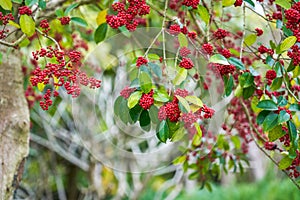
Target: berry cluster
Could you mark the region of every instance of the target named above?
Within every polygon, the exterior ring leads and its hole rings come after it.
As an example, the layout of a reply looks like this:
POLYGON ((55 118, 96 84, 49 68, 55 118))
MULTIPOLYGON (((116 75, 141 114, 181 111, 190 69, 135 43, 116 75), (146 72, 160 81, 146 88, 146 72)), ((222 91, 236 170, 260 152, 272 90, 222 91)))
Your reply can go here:
POLYGON ((69 24, 71 19, 69 18, 71 17, 65 16, 60 18, 59 19, 61 23, 61 25, 68 25, 69 24))
POLYGON ((212 63, 208 65, 208 68, 212 70, 216 75, 219 75, 220 73, 221 76, 226 75, 231 73, 232 75, 233 73, 236 69, 234 65, 224 65, 216 63, 212 63))
POLYGON ((141 99, 140 97, 139 105, 145 110, 147 110, 153 105, 154 101, 153 95, 154 93, 152 89, 150 92, 146 94, 147 93, 143 93, 141 99))
POLYGON ((158 116, 159 120, 164 120, 168 118, 171 122, 178 122, 180 115, 181 112, 180 111, 178 104, 178 100, 175 96, 173 100, 173 101, 166 104, 159 109, 158 116))
POLYGON ((298 45, 293 45, 291 48, 292 51, 289 51, 287 55, 292 59, 294 66, 296 66, 300 64, 300 50, 298 45))
POLYGON ((263 34, 263 30, 258 28, 255 29, 256 33, 257 36, 261 36, 263 34))
POLYGON ((43 29, 43 33, 48 34, 48 33, 50 29, 49 23, 48 23, 47 19, 45 19, 41 21, 39 26, 43 29))
POLYGON ((184 0, 182 3, 182 5, 188 6, 189 8, 189 6, 193 8, 193 9, 197 9, 198 5, 200 0, 184 0))
POLYGON ((125 25, 128 30, 130 31, 134 31, 139 24, 139 22, 137 16, 141 16, 146 15, 150 13, 150 6, 147 5, 145 0, 128 0, 129 5, 128 6, 126 10, 126 5, 122 2, 117 2, 112 5, 113 10, 117 12, 117 15, 107 15, 106 18, 107 23, 113 28, 116 29, 120 27, 125 25))
POLYGON ((221 49, 220 53, 226 58, 230 58, 231 56, 231 54, 230 50, 226 49, 221 49))
POLYGON ((129 88, 127 85, 120 93, 120 95, 126 99, 128 99, 132 93, 137 89, 135 88, 129 88))
POLYGON ((32 12, 31 9, 27 6, 21 6, 23 7, 19 7, 19 14, 21 15, 25 15, 25 14, 30 16, 31 14, 32 16, 32 12))
POLYGON ((1 12, 0 13, 0 23, 2 23, 4 27, 3 30, 0 30, 0 39, 2 39, 6 38, 8 33, 9 33, 9 29, 5 29, 5 27, 8 23, 10 19, 11 20, 13 21, 14 19, 13 15, 10 13, 6 15, 2 15, 4 14, 1 12))
POLYGON ((298 42, 300 41, 300 24, 299 26, 300 18, 300 2, 296 2, 298 3, 293 4, 291 8, 287 10, 285 10, 285 18, 287 19, 286 26, 286 27, 290 29, 297 38, 298 42))
MULTIPOLYGON (((72 95, 72 97, 77 97, 80 93, 80 89, 79 84, 86 86, 88 86, 93 89, 95 88, 99 88, 101 81, 94 78, 89 78, 85 73, 80 71, 78 65, 80 64, 80 60, 81 56, 80 52, 75 51, 71 51, 68 53, 66 53, 57 49, 53 49, 50 45, 47 49, 42 48, 40 51, 32 52, 33 58, 37 61, 42 58, 49 60, 43 69, 38 66, 34 69, 31 75, 30 81, 33 86, 37 86, 39 83, 44 85, 51 84, 54 88, 64 86, 68 94, 72 95), (69 58, 66 62, 65 58, 69 58)), ((52 93, 47 90, 46 95, 44 95, 44 99, 43 103, 39 103, 44 110, 47 110, 50 105, 52 105, 51 96, 55 97, 59 94, 55 91, 52 93)))
POLYGON ((206 43, 202 45, 202 49, 209 55, 212 55, 213 51, 214 50, 212 45, 208 43, 206 43))
POLYGON ((148 64, 148 60, 143 57, 138 57, 136 63, 137 68, 138 68, 143 65, 147 65, 148 64))
POLYGON ((263 45, 261 45, 260 47, 259 45, 258 52, 262 54, 267 53, 271 55, 272 55, 274 54, 274 50, 270 49, 269 49, 263 45))
POLYGON ((190 49, 186 47, 182 47, 179 52, 180 56, 185 57, 189 55, 190 53, 191 55, 191 50, 190 49))
POLYGON ((229 36, 230 33, 227 31, 223 29, 220 28, 216 30, 213 34, 214 38, 219 39, 223 39, 228 36, 229 36))
POLYGON ((174 93, 175 97, 176 95, 180 96, 184 98, 189 95, 189 92, 187 90, 178 88, 178 90, 177 88, 174 93))
POLYGON ((179 65, 181 67, 186 69, 190 69, 194 67, 194 65, 193 61, 189 58, 183 58, 179 65))
POLYGON ((183 33, 183 34, 188 36, 191 39, 195 39, 197 37, 197 33, 193 31, 189 32, 186 26, 184 26, 181 28, 178 24, 174 24, 170 26, 168 32, 172 35, 177 35, 181 33, 183 33))
POLYGON ((266 79, 271 80, 275 79, 277 76, 276 71, 274 70, 268 70, 266 73, 266 79))

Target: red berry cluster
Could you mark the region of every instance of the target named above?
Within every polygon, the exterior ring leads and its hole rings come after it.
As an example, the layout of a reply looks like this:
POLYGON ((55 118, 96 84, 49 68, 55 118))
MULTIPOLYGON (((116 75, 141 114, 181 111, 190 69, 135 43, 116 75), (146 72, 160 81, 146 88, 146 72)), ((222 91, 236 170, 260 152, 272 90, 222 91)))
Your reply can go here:
POLYGON ((130 97, 131 93, 132 93, 137 89, 135 88, 129 88, 127 85, 120 93, 120 95, 126 99, 128 99, 130 97))
POLYGON ((278 107, 278 110, 274 112, 278 114, 280 113, 280 111, 284 110, 285 111, 290 115, 290 119, 292 119, 292 115, 291 111, 287 108, 283 107, 278 107))
POLYGON ((169 33, 172 35, 179 35, 177 34, 181 33, 181 29, 179 25, 178 24, 174 24, 172 25, 171 25, 169 29, 169 33))
POLYGON ((291 165, 292 166, 290 166, 285 170, 289 170, 290 171, 289 176, 291 177, 298 178, 300 175, 300 170, 299 172, 297 168, 300 166, 300 153, 297 149, 297 156, 293 161, 291 165))
POLYGON ((271 49, 269 49, 263 45, 261 45, 260 47, 259 45, 258 52, 262 54, 267 53, 271 55, 275 54, 273 53, 275 52, 271 49))
POLYGON ((300 64, 300 50, 298 45, 293 45, 291 48, 292 51, 290 51, 286 54, 292 59, 294 66, 296 66, 300 64))
POLYGON ((112 5, 113 10, 117 12, 117 15, 107 15, 106 18, 107 23, 113 28, 116 29, 120 27, 125 25, 128 30, 130 31, 134 31, 139 24, 139 22, 137 16, 141 16, 146 15, 150 13, 150 6, 147 5, 145 0, 128 0, 129 5, 128 6, 126 10, 126 5, 122 2, 117 2, 112 5))
POLYGON ((42 96, 35 93, 35 92, 32 86, 31 86, 27 87, 27 88, 25 92, 25 95, 29 108, 32 108, 33 107, 35 102, 38 101, 40 101, 42 98, 42 96))
POLYGON ((153 105, 154 101, 153 95, 154 93, 152 89, 150 92, 146 94, 147 93, 143 93, 141 99, 140 97, 139 105, 145 110, 149 109, 152 105, 153 105))
POLYGON ((193 31, 189 32, 186 26, 184 26, 181 28, 178 24, 174 24, 170 26, 168 31, 170 31, 168 32, 172 35, 177 35, 181 33, 183 33, 183 34, 188 36, 191 39, 195 39, 197 37, 197 33, 193 31))
POLYGON ((277 145, 275 143, 271 142, 267 142, 264 144, 264 148, 271 151, 277 149, 277 145))
POLYGON ((300 41, 300 7, 300 2, 296 2, 298 3, 293 4, 291 8, 287 10, 285 10, 285 18, 287 19, 286 26, 287 28, 291 29, 295 37, 296 36, 298 40, 299 43, 300 41))
POLYGON ((263 34, 263 30, 258 28, 255 29, 256 33, 257 36, 261 36, 263 34))
POLYGON ((45 19, 41 21, 39 26, 43 29, 43 33, 47 34, 49 32, 50 28, 49 24, 47 20, 48 19, 45 19))
MULTIPOLYGON (((30 81, 33 86, 36 86, 40 83, 45 85, 50 84, 55 87, 59 87, 64 86, 67 91, 67 93, 72 95, 72 97, 77 97, 80 93, 80 89, 79 84, 85 85, 85 86, 89 85, 90 89, 99 88, 101 81, 94 78, 88 78, 86 74, 78 69, 78 65, 80 64, 80 52, 73 51, 66 53, 57 49, 53 49, 51 46, 46 49, 42 48, 40 51, 32 52, 33 58, 37 61, 41 58, 52 60, 52 62, 48 61, 43 69, 37 66, 33 71, 31 75, 30 81), (69 57, 68 61, 64 60, 69 57)), ((51 95, 55 98, 58 94, 57 92, 49 93, 48 90, 45 97, 44 95, 44 102, 40 104, 43 109, 48 108, 51 104, 50 99, 51 95)))
POLYGON ((242 5, 243 1, 244 0, 236 0, 234 4, 235 7, 238 7, 242 5))
POLYGON ((159 109, 158 116, 159 120, 164 120, 168 118, 171 122, 178 122, 180 115, 181 112, 180 111, 178 104, 178 100, 175 96, 173 100, 173 101, 166 104, 159 109))
POLYGON ((230 33, 227 31, 223 29, 220 28, 216 30, 213 34, 214 38, 219 39, 223 39, 228 36, 229 36, 230 33))
POLYGON ((138 68, 143 65, 147 65, 148 64, 148 60, 143 57, 138 57, 137 62, 136 60, 136 65, 138 68))
POLYGON ((71 17, 65 16, 60 18, 59 19, 61 23, 61 25, 68 25, 69 24, 71 19, 69 18, 71 17))
POLYGON ((190 69, 194 67, 194 65, 193 61, 189 58, 183 58, 179 65, 181 67, 186 69, 190 69))
POLYGON ((19 14, 21 15, 25 15, 25 14, 30 16, 31 14, 32 16, 32 12, 31 9, 27 6, 21 6, 23 7, 19 7, 19 14))
POLYGON ((191 55, 191 50, 190 49, 186 47, 182 47, 179 52, 180 56, 185 57, 189 55, 190 53, 191 55))
POLYGON ((200 111, 204 113, 203 117, 206 119, 210 118, 214 115, 215 111, 207 106, 206 105, 202 105, 204 106, 198 111, 196 112, 199 112, 200 111))
MULTIPOLYGON (((54 103, 53 102, 51 99, 52 92, 50 91, 52 90, 48 89, 47 90, 43 96, 43 100, 45 101, 40 101, 40 105, 43 110, 48 110, 49 106, 50 106, 54 103)), ((54 91, 53 93, 56 92, 57 94, 57 91, 54 91)), ((54 94, 53 95, 54 97, 54 94)))
POLYGON ((206 43, 202 45, 202 48, 207 54, 211 55, 213 52, 213 46, 211 44, 207 43, 206 43))
POLYGON ((182 113, 181 117, 180 118, 181 121, 185 123, 184 124, 185 128, 191 128, 189 127, 193 126, 194 123, 198 121, 197 120, 200 118, 197 115, 192 112, 188 112, 190 113, 182 113))
POLYGON ((176 95, 180 96, 184 98, 189 95, 189 92, 187 90, 178 88, 178 90, 177 88, 174 93, 175 97, 176 95))
POLYGON ((266 73, 266 79, 271 80, 275 79, 277 76, 276 71, 274 70, 268 70, 266 73))
POLYGON ((233 73, 236 69, 234 65, 224 65, 216 63, 212 63, 214 64, 211 64, 207 67, 209 68, 217 75, 219 75, 220 73, 221 76, 226 75, 231 73, 232 75, 233 73))
POLYGON ((226 58, 230 58, 231 57, 231 53, 230 50, 226 49, 223 49, 219 52, 226 58))
POLYGON ((9 33, 9 29, 5 29, 5 26, 8 24, 9 20, 12 20, 13 22, 14 18, 13 15, 10 13, 6 15, 2 15, 4 14, 1 12, 0 13, 0 21, 3 25, 4 27, 1 31, 0 29, 0 39, 3 39, 7 37, 7 33, 9 33))
POLYGON ((198 5, 200 0, 184 0, 182 3, 182 5, 188 6, 189 8, 189 6, 193 8, 193 9, 197 9, 198 5))

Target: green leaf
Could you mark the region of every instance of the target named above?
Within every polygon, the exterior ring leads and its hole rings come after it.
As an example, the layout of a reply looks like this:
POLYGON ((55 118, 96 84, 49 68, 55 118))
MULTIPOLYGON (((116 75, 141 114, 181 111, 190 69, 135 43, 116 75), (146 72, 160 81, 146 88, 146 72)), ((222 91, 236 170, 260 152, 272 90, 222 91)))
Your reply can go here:
POLYGON ((20 25, 11 20, 9 20, 8 24, 17 28, 18 29, 20 29, 20 25))
POLYGON ((251 87, 243 88, 243 98, 246 99, 250 98, 253 94, 255 92, 256 88, 255 86, 249 86, 251 87))
POLYGON ((175 165, 182 164, 187 158, 187 156, 186 155, 183 155, 178 157, 173 161, 174 166, 175 165))
POLYGON ((166 143, 166 142, 169 137, 169 128, 165 120, 164 120, 159 124, 157 132, 157 137, 161 142, 166 143))
POLYGON ((3 56, 1 52, 0 53, 0 66, 2 64, 3 60, 3 56))
POLYGON ((118 113, 121 120, 124 124, 126 124, 131 121, 131 118, 129 114, 129 109, 127 105, 127 100, 123 98, 122 97, 122 101, 120 101, 120 103, 119 108, 118 106, 119 111, 118 113))
POLYGON ((133 122, 134 123, 138 122, 137 121, 140 117, 141 113, 143 110, 143 108, 138 104, 136 105, 131 109, 130 109, 129 113, 131 118, 133 122))
POLYGON ((229 65, 229 63, 225 57, 223 55, 219 54, 214 54, 216 55, 211 56, 209 60, 209 62, 214 63, 216 63, 225 65, 229 65))
POLYGON ((25 5, 30 7, 38 2, 38 0, 25 0, 25 5))
POLYGON ((156 54, 148 54, 147 57, 151 60, 159 60, 160 58, 161 57, 156 54))
POLYGON ((157 77, 162 78, 162 70, 160 66, 154 63, 150 62, 149 61, 148 65, 154 73, 154 75, 155 73, 157 77))
POLYGON ((292 111, 300 111, 300 105, 298 104, 292 104, 289 106, 289 110, 292 111))
POLYGON ((271 100, 263 100, 259 102, 257 106, 259 108, 266 110, 275 111, 273 110, 278 110, 278 108, 276 104, 276 103, 271 100))
POLYGON ((64 15, 64 13, 62 9, 60 8, 58 9, 56 9, 55 12, 56 16, 59 17, 63 17, 64 15))
POLYGON ((241 70, 245 70, 246 69, 244 65, 239 59, 232 57, 231 56, 228 60, 230 64, 234 65, 237 69, 241 70))
POLYGON ((234 95, 237 97, 241 97, 243 94, 243 88, 239 85, 238 85, 234 92, 234 95))
POLYGON ((240 149, 241 147, 241 142, 238 136, 233 136, 232 135, 231 140, 233 143, 236 149, 240 149))
POLYGON ((281 160, 279 163, 279 169, 283 170, 287 168, 292 164, 293 160, 294 159, 292 159, 287 156, 282 159, 281 160))
POLYGON ((87 22, 83 19, 79 17, 71 17, 71 21, 83 27, 87 27, 88 26, 87 22))
POLYGON ((114 114, 117 116, 119 116, 119 111, 121 103, 124 99, 122 96, 120 96, 115 100, 114 107, 114 114))
POLYGON ((149 114, 151 119, 154 124, 158 124, 160 122, 158 118, 158 111, 159 111, 157 107, 153 105, 152 105, 149 110, 149 114))
POLYGON ((128 37, 129 39, 131 36, 131 34, 125 26, 122 26, 118 28, 124 36, 128 37))
POLYGON ((44 0, 39 0, 38 4, 39 8, 41 8, 43 11, 46 7, 46 1, 44 0))
POLYGON ((281 88, 283 80, 283 78, 282 77, 278 77, 274 79, 271 86, 271 90, 274 91, 279 90, 277 89, 281 88))
POLYGON ((140 116, 139 122, 140 120, 140 126, 141 126, 143 130, 148 131, 150 131, 151 127, 151 122, 150 118, 149 113, 147 110, 143 110, 140 116))
POLYGON ((225 95, 228 96, 232 93, 233 88, 234 84, 234 81, 232 75, 230 75, 228 79, 226 75, 224 80, 225 84, 225 95))
POLYGON ((290 138, 290 140, 295 150, 296 149, 298 148, 298 142, 299 136, 297 132, 297 130, 295 124, 291 121, 286 122, 288 123, 288 127, 290 138))
POLYGON ((181 127, 175 131, 172 135, 171 141, 174 142, 176 142, 180 140, 184 137, 185 133, 185 128, 183 127, 181 127))
POLYGON ((188 112, 190 112, 190 106, 186 99, 183 98, 183 97, 176 95, 177 98, 181 104, 186 110, 188 112))
POLYGON ((291 7, 290 1, 288 0, 275 0, 275 4, 279 5, 280 6, 285 9, 290 9, 291 7))
POLYGON ((271 130, 269 131, 268 135, 269 141, 273 142, 285 135, 285 133, 282 129, 282 127, 283 126, 279 125, 277 126, 271 130))
POLYGON ((287 50, 295 44, 297 40, 297 37, 293 36, 290 36, 288 37, 281 43, 280 48, 280 52, 278 53, 281 53, 287 50))
POLYGON ((186 69, 182 68, 181 67, 178 71, 178 72, 174 80, 173 79, 173 84, 175 85, 179 85, 186 79, 187 75, 188 74, 186 69))
POLYGON ((249 4, 253 7, 255 7, 255 5, 253 1, 251 0, 243 0, 249 4))
POLYGON ((204 106, 203 105, 203 103, 198 97, 194 96, 186 96, 185 99, 189 102, 200 107, 204 106))
POLYGON ((272 111, 264 110, 262 111, 258 114, 258 115, 256 119, 257 124, 260 125, 263 123, 266 117, 267 115, 268 117, 268 114, 272 111))
POLYGON ((129 109, 133 108, 136 104, 137 105, 142 95, 142 92, 141 91, 137 91, 133 93, 132 93, 128 99, 128 103, 127 105, 129 109))
POLYGON ((197 10, 200 17, 205 23, 207 26, 209 23, 210 19, 210 15, 208 11, 204 6, 200 5, 198 5, 198 10, 197 10))
POLYGON ((255 34, 250 34, 246 36, 244 40, 244 46, 249 46, 249 47, 253 45, 256 41, 257 39, 257 35, 255 34))
POLYGON ((168 102, 169 100, 169 98, 168 94, 160 92, 159 90, 158 92, 153 95, 154 100, 160 102, 168 102))
POLYGON ((21 15, 20 18, 20 25, 22 32, 26 34, 29 38, 30 37, 35 33, 35 23, 31 16, 25 15, 21 15))
POLYGON ((147 73, 142 71, 141 73, 140 71, 139 77, 139 81, 141 88, 144 93, 149 93, 151 91, 152 87, 152 81, 150 77, 147 73))
POLYGON ((285 110, 281 110, 283 111, 280 111, 278 118, 278 124, 280 124, 288 121, 289 119, 290 121, 290 116, 285 110))
POLYGON ((226 7, 231 6, 235 3, 236 0, 222 0, 222 6, 226 7))
POLYGON ((22 4, 23 0, 12 0, 12 2, 20 4, 22 4))
POLYGON ((265 119, 263 123, 263 129, 264 131, 268 131, 272 129, 277 125, 278 125, 278 114, 271 112, 265 119))
POLYGON ((97 44, 101 42, 105 39, 107 33, 107 29, 108 29, 107 23, 102 23, 104 24, 99 25, 94 34, 94 40, 97 44))
POLYGON ((240 87, 247 88, 253 85, 254 83, 254 78, 251 73, 247 72, 243 73, 243 74, 239 76, 239 84, 242 86, 240 87))
POLYGON ((75 4, 72 4, 66 8, 65 12, 64 13, 65 16, 69 14, 67 13, 70 13, 74 8, 78 7, 79 4, 77 3, 73 3, 75 4))
POLYGON ((188 47, 188 40, 186 36, 182 33, 181 32, 178 36, 178 40, 180 45, 180 47, 188 47))

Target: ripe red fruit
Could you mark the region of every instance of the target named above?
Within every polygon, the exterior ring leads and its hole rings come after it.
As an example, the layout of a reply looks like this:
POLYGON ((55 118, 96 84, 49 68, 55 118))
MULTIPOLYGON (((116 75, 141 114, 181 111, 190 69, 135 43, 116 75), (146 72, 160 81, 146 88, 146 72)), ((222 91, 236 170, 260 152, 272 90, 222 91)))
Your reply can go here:
POLYGON ((146 94, 147 93, 143 93, 142 97, 140 99, 139 105, 144 109, 146 110, 150 108, 153 105, 154 101, 153 94, 153 90, 150 91, 150 92, 146 94))
POLYGON ((194 67, 194 65, 193 61, 189 58, 183 58, 179 65, 181 67, 186 69, 190 69, 194 67))
POLYGON ((275 70, 268 70, 266 73, 266 77, 268 80, 272 80, 276 78, 277 75, 275 70))

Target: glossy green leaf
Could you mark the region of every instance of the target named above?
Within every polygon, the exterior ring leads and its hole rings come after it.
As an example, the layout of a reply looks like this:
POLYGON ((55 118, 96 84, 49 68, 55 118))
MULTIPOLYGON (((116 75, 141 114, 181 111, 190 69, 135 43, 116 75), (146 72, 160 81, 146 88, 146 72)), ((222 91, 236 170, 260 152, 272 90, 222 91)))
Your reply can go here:
POLYGON ((224 80, 225 86, 225 95, 228 96, 232 93, 233 88, 234 84, 234 81, 232 75, 230 75, 228 79, 226 75, 224 80))
POLYGON ((188 40, 186 36, 182 33, 181 32, 178 36, 178 40, 180 45, 180 47, 188 47, 188 40))
POLYGON ((149 93, 151 91, 152 87, 152 81, 150 77, 147 73, 142 71, 141 73, 140 71, 139 77, 139 81, 141 88, 144 93, 149 93))
POLYGON ((187 100, 184 98, 180 96, 176 95, 177 98, 181 104, 186 110, 188 112, 190 112, 190 106, 187 100))
POLYGON ((140 123, 140 127, 142 127, 142 129, 146 131, 150 131, 151 127, 151 122, 150 118, 149 113, 147 110, 143 110, 141 114, 140 115, 140 120, 139 118, 140 123))
POLYGON ((256 87, 252 85, 252 86, 245 88, 243 88, 243 98, 246 99, 251 98, 249 97, 253 96, 254 93, 256 89, 256 87))
POLYGON ((280 6, 285 9, 287 9, 291 8, 291 5, 289 0, 275 0, 275 4, 279 5, 280 6))
POLYGON ((255 3, 251 0, 243 0, 252 6, 253 7, 255 7, 255 3))
POLYGON ((23 0, 12 0, 12 2, 20 4, 24 3, 23 2, 23 0))
POLYGON ((30 7, 35 4, 38 3, 38 0, 25 0, 25 5, 30 7))
POLYGON ((264 121, 266 117, 267 115, 268 117, 268 114, 272 111, 264 110, 262 111, 258 114, 258 115, 256 119, 256 123, 259 125, 261 125, 264 121))
POLYGON ((236 149, 240 149, 241 147, 241 142, 238 136, 232 136, 231 139, 232 143, 233 141, 234 146, 236 149))
POLYGON ((203 105, 203 103, 198 97, 194 96, 186 96, 185 99, 189 102, 200 107, 204 106, 203 105))
POLYGON ((1 0, 0 2, 0 6, 5 10, 11 10, 12 6, 12 4, 11 0, 1 0))
POLYGON ((20 18, 20 25, 22 32, 26 34, 29 38, 30 37, 35 33, 35 23, 31 16, 25 15, 21 15, 20 18))
POLYGON ((175 131, 172 135, 171 141, 174 142, 180 141, 184 136, 185 134, 185 128, 183 127, 181 127, 175 131))
POLYGON ((83 19, 79 17, 71 17, 71 21, 83 27, 87 27, 88 26, 87 22, 83 19))
POLYGON ((174 86, 175 85, 179 85, 186 79, 187 75, 188 74, 186 69, 182 68, 181 67, 178 71, 177 75, 176 76, 173 81, 174 86))
POLYGON ((127 100, 123 98, 122 97, 122 102, 121 100, 118 108, 119 112, 118 110, 119 117, 124 124, 126 124, 130 122, 131 120, 129 113, 129 109, 127 105, 127 100))
POLYGON ((225 57, 223 55, 219 54, 214 54, 216 55, 211 56, 209 60, 209 62, 214 63, 216 63, 225 65, 229 65, 229 63, 225 57))
POLYGON ((209 23, 210 19, 210 15, 208 11, 204 6, 200 5, 198 5, 198 10, 197 10, 200 17, 205 23, 207 26, 209 23))
POLYGON ((68 15, 74 8, 78 7, 79 4, 78 3, 74 3, 74 4, 69 5, 66 9, 64 13, 64 15, 68 15))
POLYGON ((38 4, 39 8, 41 8, 43 11, 46 7, 46 1, 44 0, 39 0, 38 4))
POLYGON ((138 104, 136 105, 132 108, 130 109, 129 113, 131 118, 134 124, 135 123, 136 123, 140 117, 141 113, 143 110, 143 108, 138 104))
POLYGON ((239 76, 239 84, 242 86, 240 87, 247 88, 253 85, 254 83, 254 78, 251 73, 247 72, 243 73, 243 74, 239 76))
POLYGON ((173 161, 174 166, 175 165, 182 164, 187 158, 187 156, 186 155, 183 155, 178 157, 173 161))
POLYGON ((149 54, 147 55, 148 59, 153 60, 159 60, 160 58, 161 57, 156 54, 149 54))
POLYGON ((280 45, 280 53, 281 53, 287 50, 295 44, 297 40, 297 37, 293 36, 290 36, 286 38, 280 45))
POLYGON ((142 95, 142 92, 141 91, 137 91, 133 93, 132 93, 128 99, 128 103, 127 105, 129 109, 133 108, 136 104, 137 105, 142 95))
POLYGON ((226 7, 231 6, 235 3, 236 0, 222 0, 222 6, 226 7))
POLYGON ((62 9, 60 8, 59 8, 55 10, 55 13, 57 17, 63 17, 64 15, 64 13, 62 9))
POLYGON ((271 90, 274 91, 279 90, 277 89, 281 88, 283 80, 283 78, 282 77, 278 77, 274 79, 271 86, 271 90))
POLYGON ((280 162, 279 163, 279 169, 283 170, 287 168, 292 164, 293 160, 294 159, 292 159, 287 156, 283 158, 282 158, 280 162))
POLYGON ((273 129, 269 131, 268 135, 269 141, 273 142, 277 140, 283 136, 285 135, 285 133, 282 129, 282 127, 283 126, 279 125, 273 128, 273 129))
POLYGON ((101 42, 105 39, 107 33, 107 29, 108 29, 107 23, 101 23, 103 24, 99 25, 94 34, 94 40, 97 44, 101 42))
POLYGON ((164 119, 159 125, 158 127, 157 134, 156 134, 158 139, 161 141, 161 142, 166 143, 166 142, 169 137, 169 128, 166 121, 164 119))
POLYGON ((257 39, 257 35, 255 34, 251 34, 247 35, 244 39, 244 42, 245 46, 249 46, 249 47, 253 45, 255 43, 257 39))
POLYGON ((154 124, 158 124, 160 122, 158 118, 158 111, 159 111, 157 107, 153 105, 152 105, 149 110, 149 113, 151 120, 154 124))
POLYGON ((290 115, 284 110, 280 111, 280 112, 278 116, 278 124, 280 124, 288 121, 289 119, 290 121, 290 115))
POLYGON ((299 148, 298 147, 299 133, 298 135, 297 130, 295 124, 291 121, 288 121, 287 124, 288 124, 288 128, 290 137, 290 140, 294 148, 295 149, 299 148))
POLYGON ((162 78, 162 70, 160 66, 154 63, 150 62, 149 61, 148 65, 157 77, 162 78))
POLYGON ((263 129, 264 131, 268 131, 272 129, 277 125, 278 125, 278 114, 272 112, 268 114, 268 117, 267 115, 263 123, 263 129))
POLYGON ((257 106, 259 108, 266 110, 278 110, 278 108, 276 104, 276 103, 271 100, 263 100, 259 102, 257 106))
POLYGON ((169 101, 169 97, 168 94, 163 93, 159 91, 153 95, 155 101, 162 102, 168 102, 169 101))
POLYGON ((228 60, 230 64, 234 65, 237 69, 241 70, 245 70, 246 69, 243 63, 238 59, 234 57, 230 57, 228 60))

